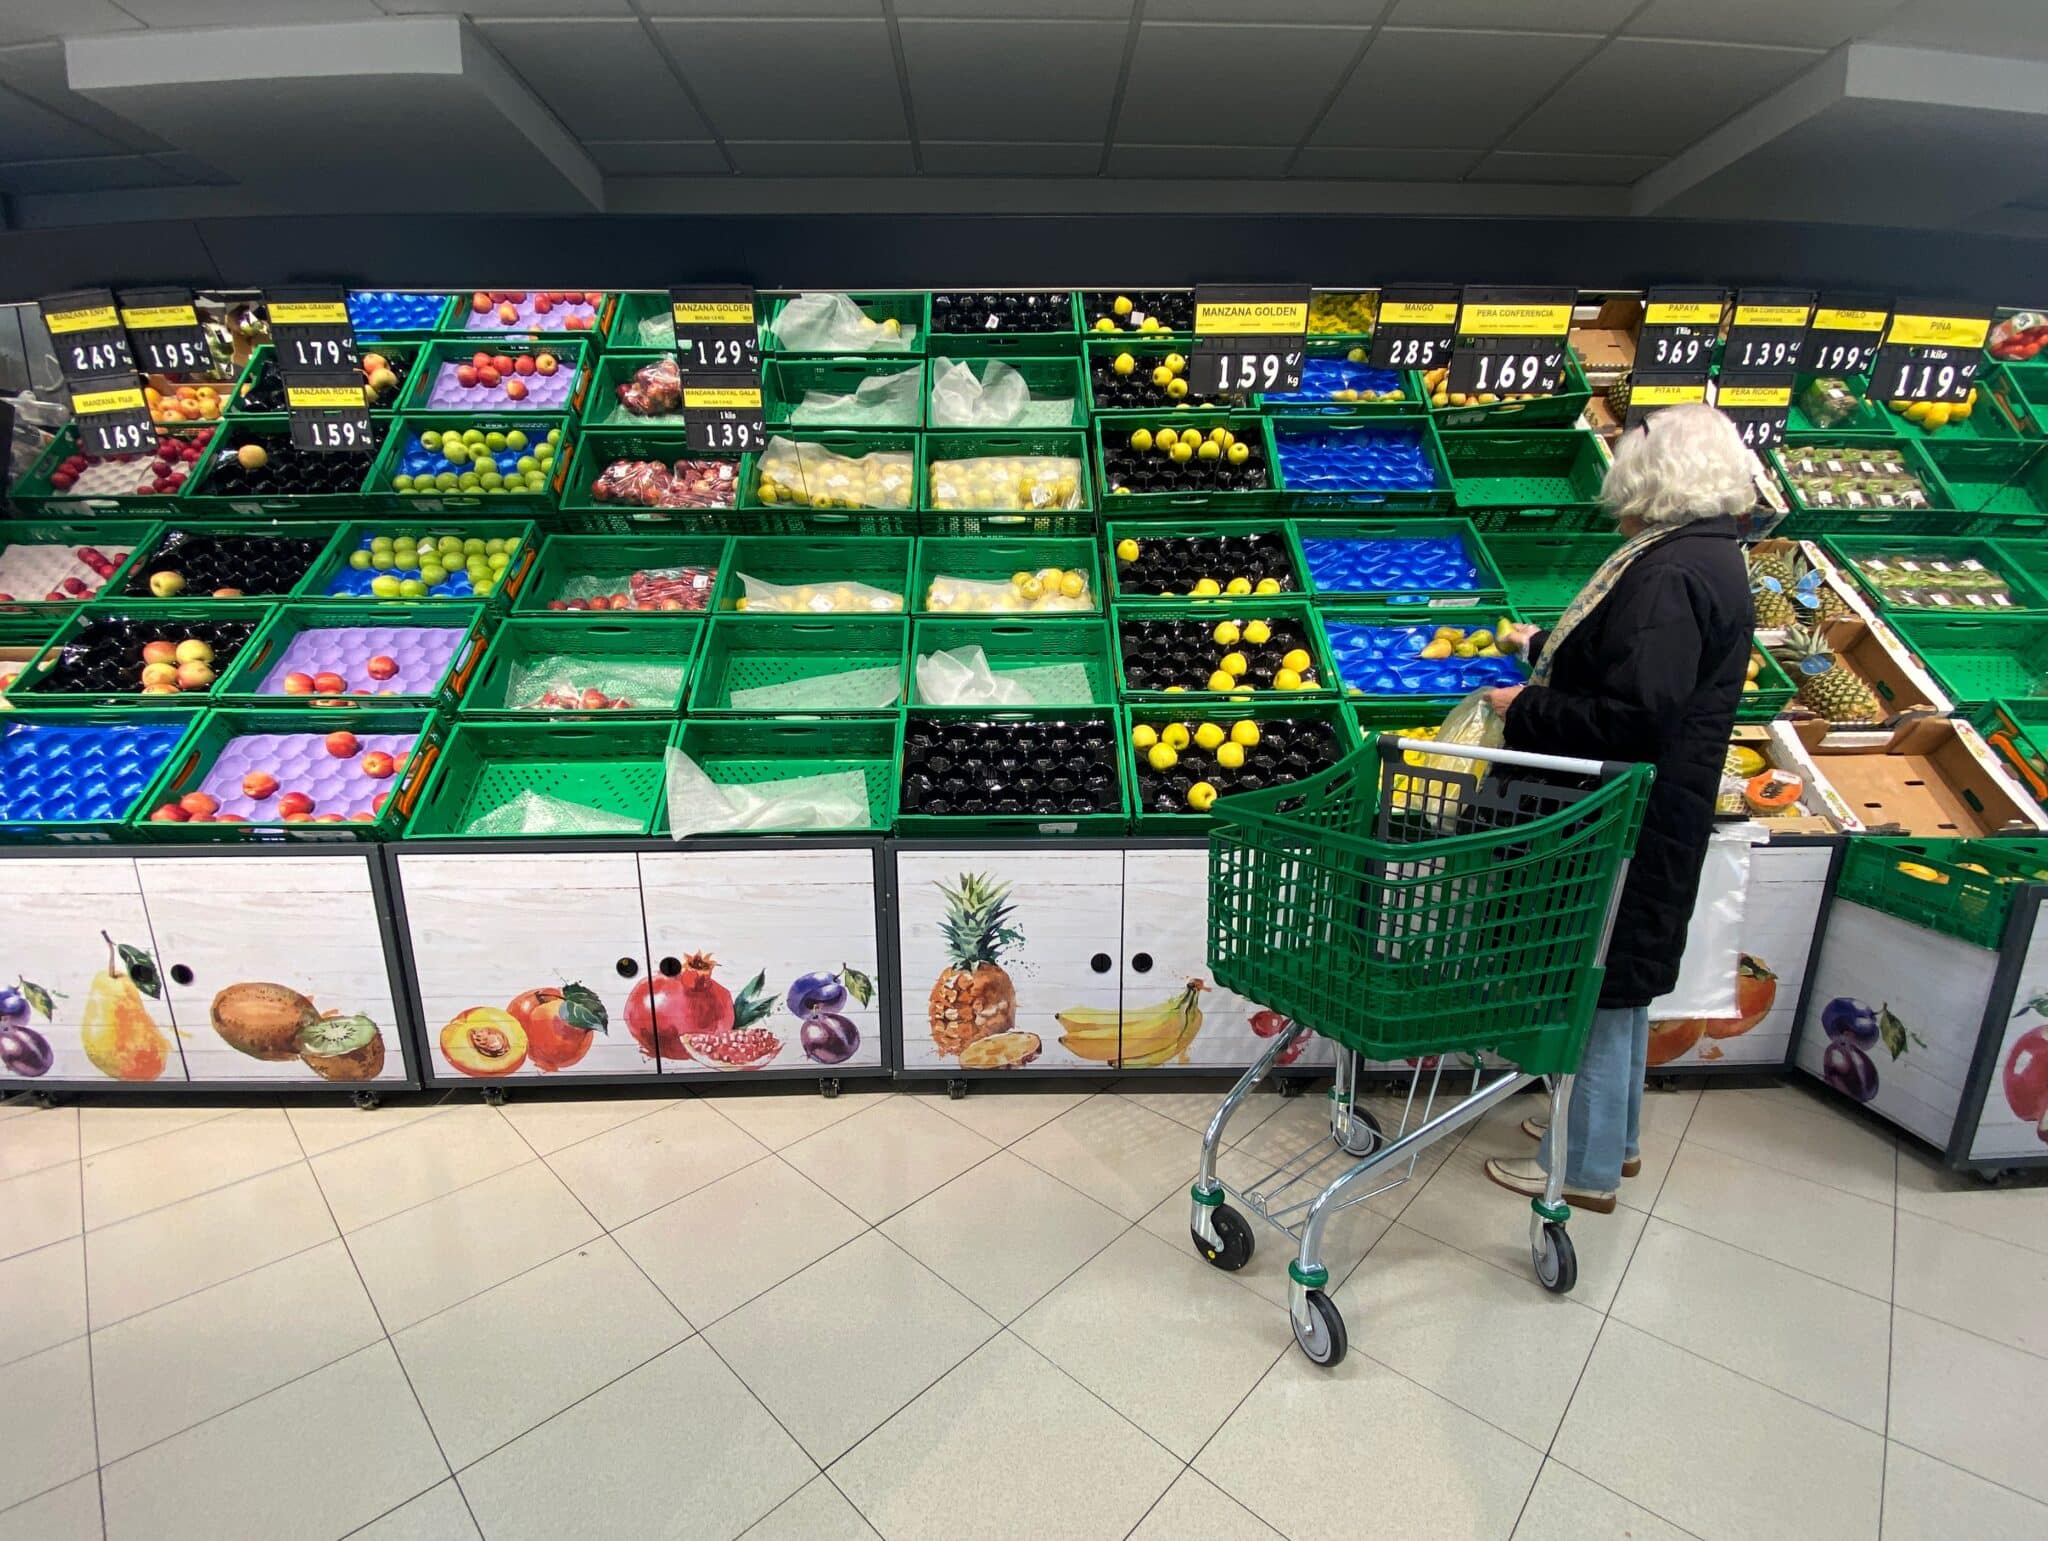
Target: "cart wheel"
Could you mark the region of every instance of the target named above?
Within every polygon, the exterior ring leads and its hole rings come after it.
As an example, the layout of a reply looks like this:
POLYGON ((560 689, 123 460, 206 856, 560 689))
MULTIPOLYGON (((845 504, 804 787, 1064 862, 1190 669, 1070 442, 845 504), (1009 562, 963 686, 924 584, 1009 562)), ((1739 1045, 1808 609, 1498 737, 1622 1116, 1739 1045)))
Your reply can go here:
POLYGON ((1576 1258, 1573 1243, 1564 1226, 1547 1220, 1543 1225, 1541 1242, 1532 1245, 1533 1266, 1538 1280, 1547 1291, 1559 1294, 1570 1293, 1576 1282, 1576 1258))
POLYGON ((365 1111, 373 1111, 381 1106, 381 1097, 377 1092, 365 1089, 355 1091, 352 1098, 355 1108, 365 1111))
POLYGON ((487 1086, 482 1091, 482 1097, 485 1104, 492 1106, 502 1106, 506 1100, 506 1092, 504 1088, 496 1086, 487 1086))
POLYGON ((1345 1138, 1339 1143, 1344 1153, 1356 1157, 1368 1156, 1385 1142, 1382 1126, 1372 1111, 1354 1104, 1351 1113, 1351 1122, 1345 1138))
POLYGON ((1297 1343, 1312 1362, 1324 1368, 1333 1367, 1342 1361, 1349 1347, 1342 1315, 1322 1290, 1308 1290, 1305 1297, 1313 1324, 1306 1330, 1301 1322, 1290 1315, 1297 1343))
POLYGON ((1246 1220, 1227 1205, 1218 1205, 1210 1210, 1210 1219, 1222 1243, 1220 1250, 1215 1250, 1197 1233, 1191 1230, 1198 1253, 1213 1266, 1224 1271, 1238 1271, 1247 1265, 1254 1251, 1255 1238, 1246 1220))

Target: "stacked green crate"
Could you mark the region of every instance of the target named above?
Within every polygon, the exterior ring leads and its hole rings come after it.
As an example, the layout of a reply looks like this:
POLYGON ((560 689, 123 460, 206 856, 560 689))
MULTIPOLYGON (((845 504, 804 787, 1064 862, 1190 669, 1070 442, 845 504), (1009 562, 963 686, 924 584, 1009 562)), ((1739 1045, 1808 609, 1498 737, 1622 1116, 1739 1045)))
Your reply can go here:
POLYGON ((1117 675, 1111 660, 1108 630, 1102 619, 1033 619, 978 617, 970 619, 937 618, 917 621, 912 631, 909 705, 924 710, 985 711, 988 707, 934 702, 925 699, 915 673, 918 660, 941 652, 952 654, 978 648, 992 676, 1030 694, 1032 706, 1048 708, 1114 706, 1118 700, 1117 675))
POLYGON ((381 604, 369 609, 357 602, 301 602, 278 606, 224 673, 215 695, 216 704, 242 707, 339 709, 373 705, 435 709, 458 702, 471 681, 496 620, 496 612, 479 603, 381 604), (424 629, 447 633, 452 640, 436 637, 433 655, 447 654, 437 671, 405 671, 352 689, 344 696, 287 688, 281 678, 272 690, 272 678, 290 657, 322 654, 328 646, 343 654, 352 641, 384 650, 371 656, 390 656, 391 634, 424 629), (322 633, 334 635, 333 644, 322 644, 322 633), (378 628, 374 637, 363 629, 378 628), (362 695, 374 686, 376 695, 362 695))
MULTIPOLYGON (((1226 603, 1209 600, 1117 606, 1112 619, 1118 653, 1118 689, 1125 701, 1197 705, 1206 700, 1236 698, 1248 692, 1251 699, 1308 700, 1337 694, 1339 673, 1328 651, 1317 608, 1304 600, 1267 597, 1226 603), (1307 654, 1307 668, 1292 668, 1300 685, 1220 683, 1218 676, 1234 672, 1221 662, 1232 653, 1246 654, 1268 644, 1252 631, 1255 624, 1274 634, 1269 646, 1307 654), (1150 660, 1147 634, 1167 624, 1188 640, 1175 658, 1150 660), (1134 683, 1134 665, 1163 664, 1175 677, 1162 683, 1134 683), (1218 640, 1215 628, 1230 625, 1240 640, 1218 640)), ((1240 671, 1237 680, 1257 677, 1240 671)))
POLYGON ((1796 538, 1836 533, 1909 535, 1962 533, 1967 521, 1958 515, 1949 489, 1934 466, 1923 443, 1873 437, 1855 439, 1816 439, 1769 448, 1764 461, 1782 485, 1790 510, 1774 533, 1796 538), (1902 464, 1905 475, 1895 475, 1885 468, 1902 464))
MULTIPOLYGON (((1211 700, 1187 708, 1161 700, 1128 704, 1122 709, 1120 726, 1134 798, 1134 827, 1143 834, 1198 834, 1210 825, 1213 815, 1182 797, 1172 800, 1172 807, 1148 804, 1142 790, 1148 757, 1166 725, 1176 723, 1191 734, 1200 733, 1203 724, 1213 724, 1228 735, 1238 722, 1251 722, 1260 736, 1237 747, 1238 768, 1260 769, 1263 749, 1285 725, 1310 724, 1329 733, 1335 759, 1340 759, 1361 744, 1360 731, 1347 704, 1327 699, 1289 700, 1267 693, 1251 701, 1211 700)), ((1225 796, 1231 788, 1227 775, 1216 791, 1225 796)))
POLYGON ((185 485, 178 505, 182 514, 202 518, 341 517, 371 505, 366 492, 375 471, 376 458, 388 450, 398 418, 371 418, 376 442, 368 454, 325 454, 290 451, 290 419, 281 414, 232 416, 219 425, 205 455, 185 485), (250 467, 244 452, 263 455, 253 470, 276 469, 273 463, 279 455, 290 454, 303 470, 318 469, 332 486, 323 491, 249 489, 240 491, 222 490, 232 460, 245 471, 250 467))
POLYGON ((33 657, 22 663, 5 693, 10 706, 24 710, 157 706, 194 710, 212 704, 233 664, 271 616, 274 606, 248 601, 210 599, 197 602, 123 601, 98 603, 68 612, 33 657), (161 642, 174 648, 184 642, 205 642, 208 651, 195 659, 155 658, 143 650, 161 642), (178 683, 169 676, 145 680, 145 670, 167 665, 173 674, 185 662, 203 665, 207 674, 178 683))
POLYGON ((1825 537, 1822 545, 1879 608, 1894 616, 1943 613, 1978 614, 2048 613, 2048 593, 2023 568, 1990 540, 1947 537, 1894 538, 1846 535, 1825 537))
POLYGON ((1106 602, 1100 549, 1091 538, 981 536, 927 537, 917 540, 908 600, 917 616, 970 614, 1027 617, 1104 613, 1106 602), (1042 575, 1057 574, 1056 581, 1042 575))
POLYGON ((354 601, 370 615, 386 604, 426 605, 484 600, 499 611, 516 599, 537 555, 539 539, 534 523, 519 519, 397 513, 343 525, 325 559, 315 567, 298 591, 297 598, 354 601), (413 573, 425 592, 379 592, 379 580, 413 573), (412 538, 418 567, 401 567, 395 559, 401 538, 412 538), (429 567, 424 555, 432 541, 444 578, 427 585, 429 567), (391 562, 379 562, 378 557, 389 554, 391 562), (459 553, 449 543, 460 543, 459 553))
POLYGON ((1453 704, 1474 690, 1522 683, 1526 672, 1519 658, 1499 653, 1496 645, 1499 622, 1524 620, 1511 606, 1477 606, 1413 609, 1325 605, 1320 609, 1324 640, 1333 662, 1333 680, 1347 698, 1426 708, 1453 704))
POLYGON ((681 714, 686 689, 708 624, 699 616, 663 615, 631 621, 603 616, 516 616, 499 627, 461 704, 463 718, 526 718, 540 712, 600 715, 608 719, 675 718, 681 714))
MULTIPOLYGON (((1090 399, 1083 364, 1076 356, 1054 357, 1021 354, 998 357, 935 357, 926 362, 924 423, 930 430, 974 432, 1086 429, 1089 424, 1090 399), (1017 376, 1028 396, 1020 412, 1005 423, 993 425, 949 417, 937 394, 942 380, 959 380, 962 369, 968 371, 983 392, 1009 389, 1005 370, 1017 376)), ((969 394, 973 409, 994 410, 982 407, 982 398, 969 394)))
POLYGON ((2048 697, 2048 616, 1893 615, 1891 625, 1909 649, 1921 659, 1943 691, 1961 709, 1975 709, 1996 701, 2048 697))
POLYGON ((1505 604, 1509 585, 1489 554, 1487 544, 1470 520, 1410 517, 1395 519, 1300 519, 1291 522, 1290 532, 1310 593, 1321 601, 1431 607, 1505 604))
POLYGON ((914 541, 895 536, 744 536, 734 539, 724 557, 727 565, 713 606, 720 615, 756 619, 803 619, 832 616, 867 618, 905 615, 909 607, 914 541))
MULTIPOLYGON (((150 519, 172 509, 191 488, 206 460, 203 454, 179 491, 85 491, 76 484, 58 485, 67 476, 62 467, 78 451, 77 427, 68 423, 60 427, 9 490, 8 501, 21 513, 59 519, 85 515, 150 519)), ((147 473, 154 457, 138 454, 118 462, 135 468, 133 485, 139 489, 152 486, 158 478, 147 473)), ((168 430, 189 445, 196 444, 196 434, 214 429, 215 425, 197 425, 189 429, 168 430)))
POLYGON ((154 548, 158 526, 148 520, 91 519, 8 520, 0 528, 0 616, 51 616, 101 595, 119 593, 137 557, 154 548), (98 559, 97 566, 84 553, 98 559))
POLYGON ((905 619, 839 616, 750 618, 722 615, 712 623, 688 694, 690 716, 875 715, 897 710, 904 700, 910 629, 905 619))
POLYGON ((940 319, 956 300, 979 302, 980 294, 940 290, 931 294, 928 315, 932 323, 926 350, 930 355, 960 358, 1071 356, 1078 351, 1080 340, 1080 307, 1077 296, 1070 291, 1030 291, 1044 296, 1047 302, 1040 311, 1040 324, 1030 329, 977 326, 970 330, 954 331, 941 328, 940 319))
POLYGON ((0 716, 0 837, 12 843, 105 843, 124 838, 131 817, 154 806, 147 801, 149 787, 166 768, 183 762, 192 736, 207 716, 205 712, 88 708, 0 716), (116 765, 103 771, 110 739, 116 765))
MULTIPOLYGON (((815 778, 859 774, 866 815, 843 825, 807 825, 802 834, 887 833, 892 824, 899 780, 900 729, 898 714, 808 719, 688 718, 676 724, 671 743, 719 787, 769 789, 815 778)), ((653 834, 671 834, 666 803, 656 812, 653 834)))
MULTIPOLYGON (((274 367, 275 346, 268 343, 257 345, 223 400, 225 418, 276 417, 285 411, 282 379, 274 367)), ((391 364, 398 381, 373 393, 368 403, 373 421, 385 422, 395 414, 426 346, 423 342, 359 344, 359 355, 378 355, 391 364)))
POLYGON ((1440 442, 1457 510, 1490 535, 1496 531, 1528 532, 1540 528, 1562 532, 1602 529, 1606 525, 1598 501, 1609 458, 1597 434, 1573 427, 1524 431, 1479 430, 1441 434, 1440 442))
MULTIPOLYGON (((576 428, 571 417, 549 413, 468 414, 437 411, 423 415, 401 414, 391 425, 363 490, 374 506, 412 513, 475 511, 498 517, 551 513, 556 508, 576 445, 576 428), (403 469, 415 444, 428 446, 452 433, 461 437, 473 432, 506 438, 507 448, 486 447, 495 465, 509 462, 525 480, 517 490, 482 483, 466 488, 460 485, 460 476, 471 473, 444 463, 447 452, 437 447, 429 453, 444 456, 430 486, 403 469), (457 476, 457 485, 443 485, 449 475, 457 476), (539 485, 529 484, 535 472, 542 478, 539 485)), ((466 451, 464 465, 473 467, 477 460, 466 451)))
POLYGON ((1932 439, 1926 445, 1927 457, 1941 477, 1959 511, 1966 516, 1965 533, 1991 537, 2048 535, 2048 443, 2017 438, 2000 442, 1950 443, 1932 439))
POLYGON ((1461 404, 1450 401, 1446 383, 1440 383, 1429 397, 1431 416, 1440 431, 1447 433, 1461 430, 1564 427, 1577 423, 1591 401, 1592 391, 1576 352, 1568 345, 1564 345, 1563 380, 1557 393, 1520 400, 1480 401, 1470 395, 1461 404))
POLYGON ((1078 430, 993 430, 931 433, 924 437, 919 530, 933 535, 1072 536, 1093 533, 1096 522, 1086 434, 1078 430))
POLYGON ((924 425, 925 361, 914 357, 887 355, 854 357, 801 355, 764 360, 762 375, 763 417, 769 427, 888 429, 921 429, 924 425))
POLYGON ((666 753, 675 725, 659 720, 604 721, 595 717, 549 717, 542 721, 458 720, 427 775, 404 831, 408 840, 648 834, 662 816, 666 753))
POLYGON ((910 535, 916 530, 923 477, 924 436, 912 431, 804 430, 773 431, 764 450, 745 455, 740 461, 737 530, 767 534, 809 534, 910 535))
POLYGON ((1511 528, 1484 536, 1485 549, 1505 585, 1509 602, 1534 621, 1560 614, 1607 557, 1618 547, 1622 539, 1616 533, 1553 533, 1548 529, 1511 528))
POLYGON ((442 338, 424 346, 413 362, 398 409, 408 418, 472 418, 482 415, 522 416, 528 413, 579 421, 584 408, 590 368, 596 356, 596 343, 572 334, 543 340, 442 338), (434 405, 433 394, 444 372, 483 368, 472 361, 479 353, 514 363, 512 373, 504 376, 501 364, 492 366, 492 374, 503 376, 493 385, 481 375, 476 385, 464 386, 460 375, 451 374, 459 389, 499 390, 516 401, 535 391, 559 392, 566 376, 567 392, 545 408, 521 409, 510 400, 451 405, 434 405), (517 366, 531 360, 529 373, 517 366))
POLYGON ((1181 603, 1194 597, 1239 606, 1265 604, 1275 597, 1300 598, 1309 592, 1298 548, 1286 521, 1271 516, 1236 519, 1112 520, 1106 528, 1111 603, 1123 608, 1181 603), (1187 562, 1188 589, 1167 594, 1145 570, 1149 555, 1164 547, 1169 562, 1187 562))
POLYGON ((565 533, 638 535, 650 525, 675 525, 706 532, 729 530, 739 522, 734 510, 739 483, 740 457, 693 451, 679 417, 672 425, 635 428, 586 428, 579 436, 561 484, 551 528, 565 533), (658 481, 654 472, 605 479, 614 467, 659 467, 658 481), (637 488, 653 501, 624 501, 617 493, 637 488), (596 495, 601 480, 609 490, 606 497, 596 495))
MULTIPOLYGON (((862 337, 871 344, 860 352, 873 357, 916 357, 927 353, 929 329, 928 294, 923 291, 845 291, 845 295, 873 327, 862 327, 862 337)), ((763 351, 785 356, 818 351, 794 345, 780 334, 777 325, 797 295, 779 295, 769 301, 762 332, 763 351)), ((849 351, 844 345, 822 350, 828 354, 843 354, 849 351)))
MULTIPOLYGON (((1249 413, 1192 410, 1121 414, 1111 418, 1098 414, 1093 429, 1102 510, 1118 519, 1157 515, 1177 517, 1202 510, 1220 517, 1275 511, 1282 503, 1264 419, 1249 413), (1259 485, 1226 485, 1176 479, 1155 456, 1172 460, 1172 451, 1160 449, 1165 433, 1178 445, 1190 431, 1196 436, 1182 465, 1191 459, 1212 466, 1239 467, 1239 478, 1250 476, 1243 468, 1257 465, 1264 472, 1259 485), (1216 445, 1219 454, 1210 458, 1200 452, 1204 440, 1216 445), (1245 455, 1233 461, 1231 450, 1243 447, 1245 455), (1219 429, 1229 440, 1215 440, 1219 429)), ((1221 476, 1217 471, 1194 475, 1221 476)))
POLYGON ((718 608, 720 585, 729 578, 728 538, 723 535, 645 532, 626 535, 594 534, 550 534, 542 544, 533 567, 513 604, 516 614, 605 614, 633 619, 674 614, 678 610, 707 614, 718 608))
POLYGON ((1273 471, 1280 506, 1295 513, 1329 510, 1424 511, 1450 507, 1454 493, 1437 429, 1430 419, 1418 416, 1377 419, 1311 417, 1268 417, 1262 421, 1267 460, 1273 471))

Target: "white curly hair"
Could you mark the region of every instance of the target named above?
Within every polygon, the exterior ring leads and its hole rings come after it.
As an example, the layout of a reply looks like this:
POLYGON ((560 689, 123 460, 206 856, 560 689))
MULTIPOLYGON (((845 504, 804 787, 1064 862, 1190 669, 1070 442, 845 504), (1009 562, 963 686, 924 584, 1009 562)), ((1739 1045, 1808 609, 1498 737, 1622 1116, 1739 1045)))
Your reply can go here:
POLYGON ((1603 506, 1616 521, 1633 521, 1646 528, 1679 526, 1696 520, 1745 512, 1757 501, 1752 475, 1753 458, 1732 421, 1714 406, 1698 403, 1661 408, 1619 439, 1599 496, 1603 506))

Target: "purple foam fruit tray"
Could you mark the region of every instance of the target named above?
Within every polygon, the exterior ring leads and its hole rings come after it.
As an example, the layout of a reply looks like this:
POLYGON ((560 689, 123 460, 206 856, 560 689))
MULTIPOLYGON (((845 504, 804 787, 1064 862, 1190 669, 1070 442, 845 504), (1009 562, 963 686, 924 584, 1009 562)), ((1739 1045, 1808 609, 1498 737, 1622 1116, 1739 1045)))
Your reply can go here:
POLYGON ((464 331, 470 332, 577 331, 566 326, 569 317, 577 316, 594 326, 598 308, 586 302, 554 303, 550 312, 537 314, 532 306, 536 295, 529 293, 527 299, 515 303, 519 319, 511 324, 498 320, 498 306, 494 303, 489 310, 480 312, 471 307, 465 309, 464 331))
POLYGON ((338 814, 344 818, 372 811, 376 798, 397 788, 417 735, 404 733, 367 733, 357 735, 358 753, 346 758, 334 756, 326 746, 327 732, 288 734, 247 734, 231 739, 208 772, 200 788, 218 801, 220 814, 234 815, 255 823, 279 823, 278 802, 287 792, 302 792, 314 799, 313 815, 338 814), (260 801, 243 791, 244 777, 259 770, 276 778, 279 791, 260 801), (389 777, 372 777, 362 770, 363 759, 374 751, 390 755, 398 769, 389 777))
POLYGON ((577 371, 571 361, 558 360, 558 366, 552 374, 532 373, 511 375, 525 386, 527 395, 517 400, 507 394, 504 381, 495 386, 461 386, 456 372, 466 365, 447 361, 438 368, 425 408, 432 410, 474 410, 483 412, 562 409, 572 393, 577 371))
POLYGON ((437 689, 454 655, 466 640, 467 632, 461 627, 344 626, 298 632, 261 681, 258 694, 284 695, 284 678, 294 672, 312 675, 330 671, 345 678, 349 692, 430 695, 437 689), (374 679, 366 670, 370 658, 387 656, 399 664, 399 672, 390 679, 374 679))

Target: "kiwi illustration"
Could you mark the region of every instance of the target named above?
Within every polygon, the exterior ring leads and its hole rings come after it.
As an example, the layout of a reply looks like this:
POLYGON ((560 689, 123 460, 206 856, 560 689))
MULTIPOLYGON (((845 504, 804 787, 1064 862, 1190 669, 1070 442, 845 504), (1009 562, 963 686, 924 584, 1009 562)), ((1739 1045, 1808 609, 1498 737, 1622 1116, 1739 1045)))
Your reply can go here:
POLYGON ((271 983, 244 982, 231 985, 216 994, 210 1009, 211 1023, 221 1038, 236 1050, 261 1061, 287 1061, 299 1056, 298 1035, 303 1027, 318 1020, 319 1014, 311 1000, 289 987, 271 983))
POLYGON ((359 1014, 320 1018, 305 1025, 297 1034, 297 1054, 318 1076, 331 1081, 361 1081, 374 1079, 383 1069, 385 1052, 379 1027, 369 1018, 359 1014))

